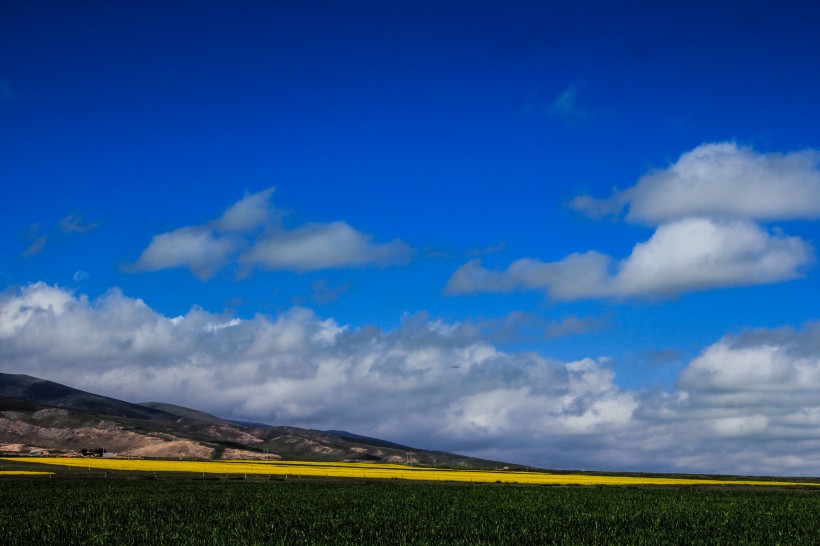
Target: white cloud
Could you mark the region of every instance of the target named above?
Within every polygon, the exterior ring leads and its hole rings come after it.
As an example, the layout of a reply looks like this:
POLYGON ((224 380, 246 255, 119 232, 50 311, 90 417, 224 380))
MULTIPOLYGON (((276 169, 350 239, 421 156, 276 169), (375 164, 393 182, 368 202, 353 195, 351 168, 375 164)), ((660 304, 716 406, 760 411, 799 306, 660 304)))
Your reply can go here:
POLYGON ((182 404, 230 417, 320 428, 344 428, 436 448, 459 449, 476 443, 486 445, 523 436, 592 434, 627 425, 636 406, 635 397, 614 386, 614 374, 600 362, 588 360, 572 363, 555 362, 531 353, 507 354, 484 342, 461 336, 457 326, 410 315, 397 330, 353 329, 316 316, 309 310, 297 307, 275 318, 259 316, 247 321, 194 309, 182 317, 168 318, 115 290, 93 301, 40 283, 0 296, 0 359, 6 372, 27 373, 133 401, 153 399, 182 404))
POLYGON ((604 358, 560 362, 532 353, 507 353, 475 337, 465 336, 461 325, 432 320, 424 315, 408 316, 397 329, 351 328, 317 316, 309 309, 295 308, 277 317, 257 316, 247 321, 194 308, 182 317, 169 318, 114 289, 95 300, 40 283, 0 295, 0 361, 4 372, 30 374, 131 401, 159 400, 186 405, 228 417, 323 429, 342 428, 414 445, 559 468, 627 469, 778 474, 820 473, 820 399, 820 323, 807 324, 801 329, 753 330, 718 340, 688 364, 673 391, 628 391, 617 386, 615 374, 604 358))
POLYGON ((798 237, 785 236, 779 229, 769 230, 757 222, 770 220, 809 219, 820 217, 820 152, 812 150, 782 154, 761 154, 733 143, 703 144, 684 155, 667 169, 653 171, 640 179, 637 184, 606 199, 578 196, 570 203, 570 207, 596 218, 618 213, 628 205, 627 219, 656 226, 654 234, 646 241, 637 243, 629 256, 617 262, 611 257, 596 251, 572 254, 558 261, 548 262, 527 258, 517 260, 501 271, 487 270, 476 259, 461 266, 449 279, 444 293, 507 292, 520 289, 543 290, 553 299, 566 300, 589 298, 654 297, 725 287, 775 283, 799 278, 814 261, 813 249, 810 243, 798 237))
POLYGON ((159 400, 190 406, 226 417, 324 429, 343 428, 417 446, 555 467, 772 474, 819 473, 820 423, 820 323, 808 324, 801 329, 754 330, 718 340, 687 365, 673 391, 631 391, 618 388, 615 374, 603 358, 560 362, 532 353, 507 353, 478 338, 463 335, 462 325, 431 320, 424 315, 409 316, 394 330, 348 327, 299 307, 276 317, 257 316, 247 321, 194 308, 182 317, 168 318, 114 289, 95 300, 40 283, 0 295, 0 358, 4 372, 30 374, 131 401, 159 400))
POLYGON ((557 262, 545 262, 527 258, 516 260, 504 271, 495 271, 484 268, 479 260, 472 260, 455 271, 445 288, 447 294, 459 294, 483 292, 509 292, 517 289, 538 290, 545 290, 555 299, 570 299, 599 296, 604 295, 608 281, 608 271, 611 267, 612 259, 608 256, 591 251, 580 254, 573 254, 557 262))
POLYGON ((279 232, 275 231, 259 239, 240 259, 244 264, 257 265, 270 270, 310 271, 331 268, 359 267, 370 265, 383 266, 406 263, 410 255, 410 247, 398 240, 383 244, 373 242, 372 237, 356 230, 344 222, 334 222, 327 224, 310 224, 291 231, 279 232))
POLYGON ((711 424, 712 430, 720 436, 731 437, 741 437, 754 435, 763 432, 769 424, 767 418, 762 415, 751 415, 749 416, 738 416, 714 419, 711 424))
POLYGON ((210 230, 199 227, 187 227, 161 234, 153 237, 151 243, 141 254, 135 263, 126 270, 134 272, 154 271, 178 267, 188 267, 198 278, 207 279, 228 263, 229 257, 237 247, 237 242, 231 238, 218 236, 210 230))
POLYGON ((221 231, 245 231, 254 229, 271 221, 274 212, 269 200, 276 189, 270 188, 253 194, 246 194, 245 197, 227 209, 215 223, 217 229, 221 231))
POLYGON ((694 216, 757 220, 762 221, 800 219, 815 219, 820 217, 820 152, 813 150, 785 153, 759 153, 748 147, 739 147, 736 143, 724 142, 702 145, 684 154, 668 168, 653 171, 641 178, 636 185, 607 199, 596 199, 589 196, 579 196, 570 203, 570 207, 594 217, 617 213, 625 206, 629 206, 627 220, 653 225, 694 216))
POLYGON ((813 261, 813 250, 808 243, 799 238, 770 233, 755 224, 745 221, 717 221, 706 218, 691 218, 660 226, 649 240, 637 244, 628 257, 618 262, 612 258, 594 251, 571 255, 554 263, 522 258, 514 262, 505 270, 493 271, 485 268, 476 260, 466 263, 452 275, 444 292, 450 294, 485 292, 508 292, 516 289, 543 290, 552 298, 558 300, 610 297, 663 296, 727 286, 752 285, 785 281, 801 276, 802 270, 813 261))
POLYGON ((816 393, 820 388, 820 342, 815 336, 820 335, 820 324, 807 326, 801 333, 789 329, 752 331, 738 337, 727 337, 704 350, 698 358, 694 359, 682 374, 678 382, 681 389, 701 391, 718 394, 728 394, 740 392, 752 397, 795 396, 799 393, 816 393))
POLYGON ((694 218, 661 225, 649 240, 635 246, 630 256, 620 263, 618 272, 613 280, 614 295, 673 294, 729 286, 752 285, 779 282, 800 277, 802 268, 811 263, 813 254, 811 246, 800 238, 770 233, 751 222, 741 221, 720 222, 704 218, 694 218))
POLYGON ((70 305, 78 301, 85 302, 82 298, 78 300, 69 292, 41 283, 36 283, 19 292, 19 294, 6 292, 0 296, 0 335, 4 338, 12 337, 15 332, 23 329, 30 320, 34 319, 36 314, 45 313, 58 318, 66 309, 70 305))
POLYGON ((697 465, 708 470, 713 467, 723 471, 785 474, 791 472, 817 474, 820 470, 820 458, 818 454, 820 426, 820 402, 816 395, 820 385, 820 323, 808 323, 800 331, 791 328, 750 330, 739 335, 727 336, 702 351, 679 376, 677 384, 678 396, 669 398, 651 410, 660 413, 661 408, 671 421, 669 425, 683 434, 695 434, 690 440, 702 453, 686 453, 677 463, 681 466, 697 465))
POLYGON ((155 236, 134 264, 123 269, 133 272, 154 271, 178 267, 189 268, 198 278, 207 279, 229 264, 239 262, 247 268, 258 266, 271 270, 308 271, 330 268, 376 266, 380 267, 407 262, 411 253, 411 248, 398 239, 388 243, 375 243, 372 236, 359 232, 343 221, 324 224, 310 224, 290 230, 282 229, 270 200, 275 189, 270 188, 245 197, 227 209, 217 220, 200 225, 185 227, 155 236))

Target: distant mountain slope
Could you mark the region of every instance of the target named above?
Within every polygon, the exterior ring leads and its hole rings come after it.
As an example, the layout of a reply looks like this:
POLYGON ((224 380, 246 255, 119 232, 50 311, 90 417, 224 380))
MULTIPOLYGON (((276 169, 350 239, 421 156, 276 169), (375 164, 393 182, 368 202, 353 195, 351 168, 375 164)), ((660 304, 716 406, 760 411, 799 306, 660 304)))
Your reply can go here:
POLYGON ((382 447, 386 447, 403 450, 412 451, 414 448, 404 445, 388 441, 339 430, 327 430, 326 433, 337 436, 342 439, 349 440, 364 444, 382 447))
POLYGON ((12 399, 25 400, 32 403, 41 405, 75 410, 95 414, 136 419, 146 419, 151 420, 174 419, 174 415, 160 410, 107 397, 90 393, 50 381, 22 374, 18 375, 0 373, 0 396, 12 399))
POLYGON ((286 426, 270 426, 251 423, 242 424, 178 405, 158 402, 135 404, 87 392, 36 377, 0 373, 0 451, 25 452, 34 448, 71 452, 102 447, 108 451, 135 456, 218 459, 264 458, 321 461, 375 461, 421 465, 469 468, 491 468, 505 464, 448 453, 418 449, 387 441, 342 431, 318 431, 286 426))
POLYGON ((204 412, 168 403, 154 402, 147 402, 138 404, 170 415, 205 423, 231 425, 237 424, 236 422, 220 418, 204 412))

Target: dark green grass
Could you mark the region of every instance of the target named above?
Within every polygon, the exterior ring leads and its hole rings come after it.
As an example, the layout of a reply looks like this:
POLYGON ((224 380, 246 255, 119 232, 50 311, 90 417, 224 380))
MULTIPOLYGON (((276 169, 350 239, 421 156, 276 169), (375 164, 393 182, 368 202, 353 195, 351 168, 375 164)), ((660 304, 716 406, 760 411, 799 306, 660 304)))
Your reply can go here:
POLYGON ((591 488, 569 487, 375 483, 310 483, 171 480, 75 480, 3 478, 0 482, 0 540, 5 545, 54 544, 193 544, 626 544, 816 544, 820 535, 820 494, 798 491, 727 490, 600 487, 591 488))

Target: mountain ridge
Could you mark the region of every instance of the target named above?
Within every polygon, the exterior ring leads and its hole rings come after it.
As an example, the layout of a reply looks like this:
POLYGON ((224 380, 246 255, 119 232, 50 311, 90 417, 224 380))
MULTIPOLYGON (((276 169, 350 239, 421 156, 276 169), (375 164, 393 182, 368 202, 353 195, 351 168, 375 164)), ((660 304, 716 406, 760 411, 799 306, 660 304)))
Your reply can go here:
POLYGON ((271 459, 325 461, 364 461, 467 468, 492 468, 507 464, 438 451, 419 449, 389 441, 338 430, 323 431, 257 423, 243 423, 215 416, 195 409, 164 402, 131 403, 85 391, 29 375, 0 373, 0 451, 23 453, 37 449, 73 454, 99 448, 129 456, 217 459, 271 459))

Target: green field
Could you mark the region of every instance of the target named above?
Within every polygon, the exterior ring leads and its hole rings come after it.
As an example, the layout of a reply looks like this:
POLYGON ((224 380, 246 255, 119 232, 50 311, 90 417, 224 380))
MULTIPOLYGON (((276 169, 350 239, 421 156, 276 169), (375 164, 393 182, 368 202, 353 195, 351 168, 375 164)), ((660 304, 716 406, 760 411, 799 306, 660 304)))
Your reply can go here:
POLYGON ((820 494, 811 491, 741 489, 518 486, 502 485, 410 484, 401 482, 355 483, 222 480, 77 479, 21 478, 6 477, 0 480, 0 536, 4 545, 69 544, 288 544, 673 544, 817 544, 820 527, 820 494))

